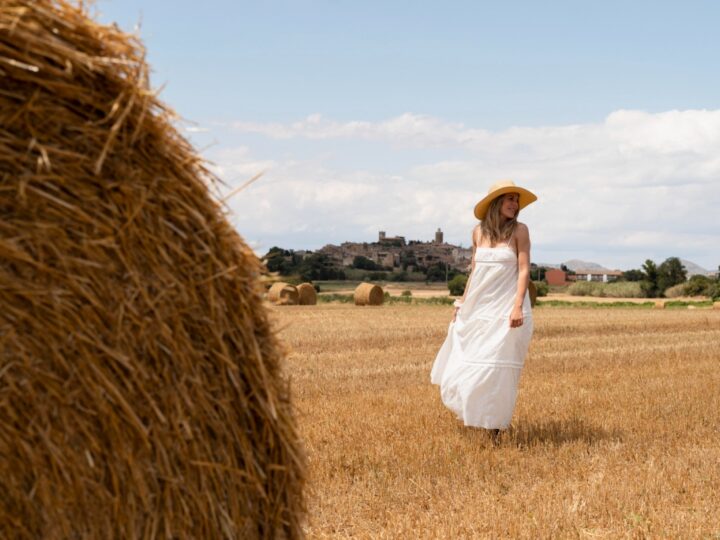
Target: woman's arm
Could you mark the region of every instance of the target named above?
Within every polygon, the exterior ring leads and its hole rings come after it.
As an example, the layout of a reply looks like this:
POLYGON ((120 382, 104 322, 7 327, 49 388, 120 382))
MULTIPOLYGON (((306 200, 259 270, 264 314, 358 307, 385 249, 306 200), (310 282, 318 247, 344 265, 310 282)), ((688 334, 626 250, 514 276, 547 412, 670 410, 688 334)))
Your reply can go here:
POLYGON ((530 260, 530 244, 529 231, 526 225, 518 222, 514 237, 517 249, 518 265, 518 274, 517 291, 513 308, 510 317, 510 326, 514 328, 523 325, 523 320, 522 307, 527 290, 529 280, 530 260))

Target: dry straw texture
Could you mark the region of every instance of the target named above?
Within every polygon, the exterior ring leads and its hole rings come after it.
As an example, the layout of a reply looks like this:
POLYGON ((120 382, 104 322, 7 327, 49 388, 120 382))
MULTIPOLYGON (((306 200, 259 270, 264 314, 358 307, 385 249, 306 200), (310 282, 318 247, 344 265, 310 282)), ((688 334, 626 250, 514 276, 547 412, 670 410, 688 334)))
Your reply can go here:
POLYGON ((256 280, 261 269, 254 254, 235 233, 208 192, 210 177, 196 154, 171 124, 171 117, 149 88, 143 50, 139 42, 115 28, 96 24, 80 9, 61 1, 39 0, 21 2, 4 0, 0 6, 0 513, 0 538, 268 538, 301 536, 303 462, 285 383, 279 371, 282 355, 270 327, 256 280))
POLYGON ((309 461, 308 537, 317 538, 482 538, 559 539, 719 538, 720 534, 720 369, 720 312, 712 309, 678 310, 535 308, 535 332, 522 377, 512 428, 495 445, 483 431, 463 427, 441 403, 438 388, 428 382, 431 363, 446 334, 452 307, 389 305, 369 311, 348 305, 322 305, 274 311, 284 329, 280 336, 293 349, 288 365, 309 461))
POLYGON ((317 294, 314 286, 310 283, 301 283, 297 288, 298 293, 299 297, 299 305, 317 305, 317 294))
POLYGON ((382 305, 383 301, 383 291, 380 286, 368 283, 361 283, 356 288, 354 292, 354 304, 362 306, 368 305, 375 306, 382 305))
POLYGON ((299 301, 299 294, 297 288, 293 285, 283 282, 277 282, 272 284, 267 294, 267 299, 271 302, 281 305, 296 305, 299 301))

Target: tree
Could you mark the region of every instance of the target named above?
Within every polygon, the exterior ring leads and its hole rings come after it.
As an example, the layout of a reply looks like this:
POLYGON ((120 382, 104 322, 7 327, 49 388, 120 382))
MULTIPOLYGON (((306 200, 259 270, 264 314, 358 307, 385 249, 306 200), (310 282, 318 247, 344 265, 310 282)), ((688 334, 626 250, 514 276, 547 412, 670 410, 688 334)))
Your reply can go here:
POLYGON ((656 264, 652 260, 648 259, 642 266, 643 272, 645 279, 653 283, 657 282, 657 277, 658 273, 656 264))
POLYGON ((443 262, 437 262, 427 268, 426 275, 426 281, 435 282, 450 280, 451 279, 458 274, 458 271, 443 262))
POLYGON ((543 281, 536 281, 538 282, 534 282, 534 283, 536 290, 537 297, 546 297, 549 291, 549 287, 547 283, 543 281))
POLYGON ((281 248, 274 246, 268 252, 264 257, 268 271, 272 272, 276 272, 280 271, 282 265, 285 261, 286 251, 281 248))
POLYGON ((445 281, 446 275, 446 271, 445 267, 442 263, 438 263, 432 265, 427 268, 426 276, 426 280, 433 282, 445 281))
POLYGON ((701 295, 712 296, 708 291, 715 283, 711 278, 701 275, 693 275, 688 281, 684 289, 684 294, 691 296, 696 296, 701 295))
POLYGON ((343 271, 333 267, 332 262, 325 254, 315 253, 297 262, 296 270, 300 277, 305 281, 320 280, 345 279, 345 275, 343 271))
POLYGON ((543 266, 538 266, 534 263, 531 263, 530 268, 530 279, 534 281, 540 281, 544 279, 547 268, 543 266))
POLYGON ((451 295, 455 296, 459 296, 463 294, 465 289, 468 278, 465 274, 459 274, 454 277, 448 282, 448 287, 451 295))
POLYGON ((638 269, 631 269, 622 273, 622 276, 625 281, 634 282, 642 281, 646 279, 646 275, 642 271, 638 269))
POLYGON ((658 266, 651 260, 646 260, 642 267, 644 275, 644 280, 641 284, 642 289, 648 297, 655 297, 662 296, 665 290, 672 286, 686 281, 687 272, 678 257, 670 257, 658 266))
POLYGON ((373 261, 361 255, 359 255, 354 257, 352 265, 354 268, 366 270, 377 270, 381 268, 373 261))
POLYGON ((273 246, 264 257, 265 263, 269 272, 278 272, 282 275, 286 276, 296 274, 303 257, 291 250, 285 250, 279 247, 273 246))
POLYGON ((669 287, 685 282, 687 278, 687 271, 678 257, 670 257, 663 262, 657 269, 657 285, 658 291, 662 294, 669 287))
POLYGON ((412 249, 402 250, 399 257, 399 263, 403 270, 407 270, 408 266, 413 265, 411 266, 416 266, 417 262, 415 254, 412 249))
POLYGON ((657 297, 660 291, 658 289, 658 270, 656 265, 653 260, 648 259, 642 266, 644 275, 644 279, 641 284, 641 288, 644 292, 646 296, 652 298, 657 297))

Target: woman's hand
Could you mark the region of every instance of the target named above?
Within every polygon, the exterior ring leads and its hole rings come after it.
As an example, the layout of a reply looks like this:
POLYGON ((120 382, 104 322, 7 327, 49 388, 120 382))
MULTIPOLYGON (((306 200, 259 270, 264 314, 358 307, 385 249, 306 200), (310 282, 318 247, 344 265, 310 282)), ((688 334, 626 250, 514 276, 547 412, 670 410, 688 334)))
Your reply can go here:
POLYGON ((454 308, 453 316, 452 318, 452 322, 455 322, 460 308, 459 306, 458 306, 454 308))
POLYGON ((510 328, 514 328, 522 326, 523 322, 523 316, 521 307, 515 306, 512 311, 510 317, 510 328))

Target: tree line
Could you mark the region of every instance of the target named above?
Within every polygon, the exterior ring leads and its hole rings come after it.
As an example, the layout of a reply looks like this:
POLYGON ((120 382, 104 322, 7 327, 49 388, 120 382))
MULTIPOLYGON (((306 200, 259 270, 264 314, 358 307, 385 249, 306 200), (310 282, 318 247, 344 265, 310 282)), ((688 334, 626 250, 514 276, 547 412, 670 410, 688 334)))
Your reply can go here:
MULTIPOLYGON (((689 296, 702 295, 714 298, 720 297, 720 278, 712 279, 706 276, 696 275, 687 280, 687 271, 678 257, 670 257, 658 265, 650 258, 638 269, 632 269, 622 273, 621 281, 638 282, 644 295, 650 298, 661 297, 672 287, 684 284, 683 294, 689 296)), ((403 252, 400 260, 402 271, 394 272, 392 268, 385 267, 362 255, 355 256, 349 268, 366 271, 365 280, 410 281, 408 266, 413 265, 416 271, 414 275, 423 274, 424 281, 437 282, 448 281, 452 294, 462 294, 468 274, 459 271, 442 262, 438 262, 424 267, 418 265, 412 252, 403 252)), ((325 280, 345 280, 348 276, 343 268, 337 268, 327 255, 320 253, 313 253, 301 255, 292 250, 288 250, 275 246, 270 249, 264 258, 267 269, 272 272, 278 272, 284 276, 296 276, 304 281, 325 280)), ((531 279, 539 283, 543 282, 547 268, 533 265, 531 267, 531 279)), ((561 269, 571 275, 575 273, 562 264, 561 269)))
POLYGON ((683 291, 684 295, 691 296, 701 295, 715 298, 720 296, 720 266, 717 279, 713 279, 707 276, 695 275, 687 280, 687 271, 678 257, 669 257, 658 266, 653 260, 647 259, 640 269, 629 270, 623 273, 623 280, 640 282, 640 286, 646 296, 651 298, 664 296, 667 289, 684 283, 683 291))
MULTIPOLYGON (((720 266, 717 279, 701 275, 695 275, 688 279, 687 270, 678 257, 670 257, 659 264, 648 258, 640 269, 633 269, 622 272, 622 277, 616 281, 638 282, 644 296, 650 298, 663 297, 668 289, 682 285, 682 296, 707 296, 712 298, 720 297, 720 266)), ((532 279, 536 281, 542 281, 547 268, 532 266, 530 273, 532 279)), ((563 264, 560 268, 570 275, 575 273, 569 270, 563 264)))
POLYGON ((331 261, 325 254, 315 253, 305 256, 296 253, 292 250, 286 250, 274 245, 263 258, 268 271, 273 272, 277 272, 281 275, 286 276, 297 276, 304 281, 323 280, 342 280, 346 279, 345 273, 342 269, 338 269, 333 266, 331 261))

